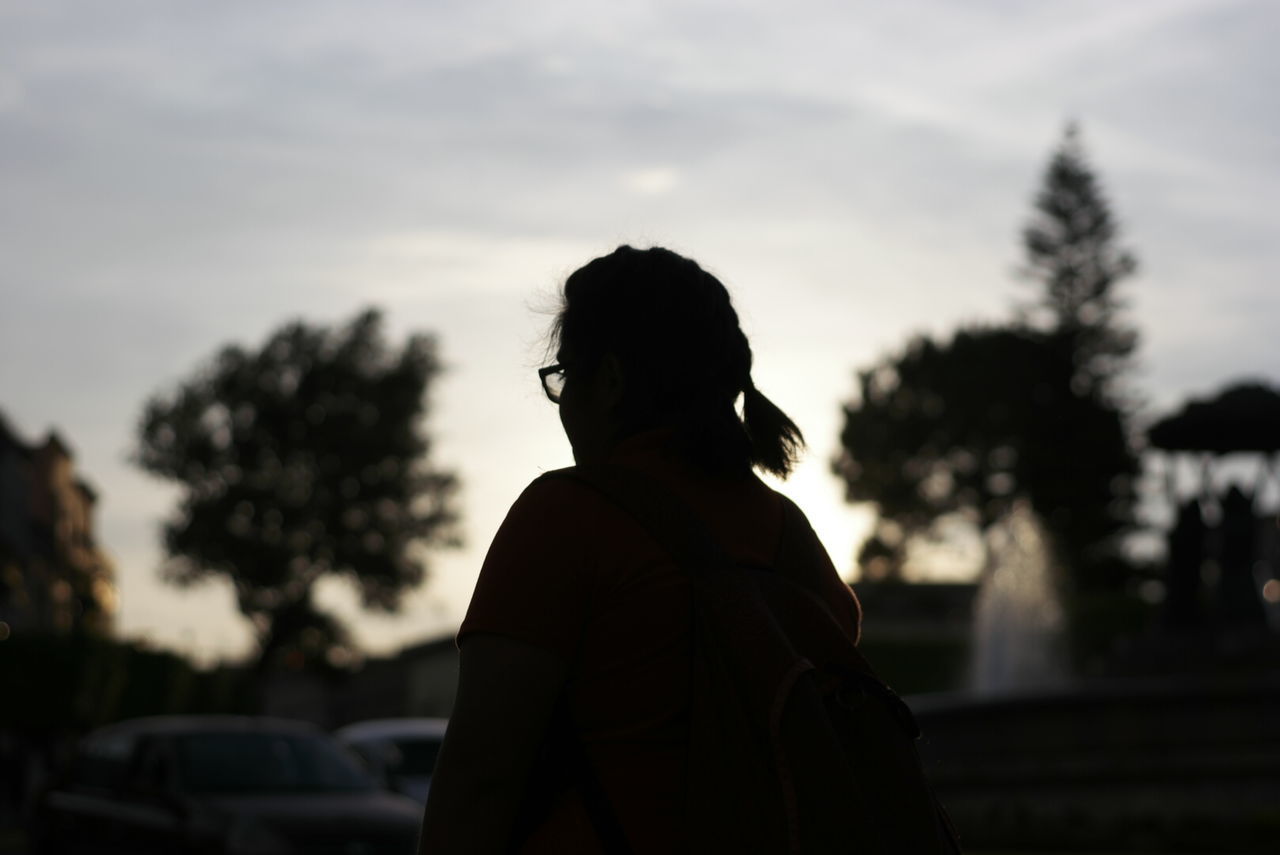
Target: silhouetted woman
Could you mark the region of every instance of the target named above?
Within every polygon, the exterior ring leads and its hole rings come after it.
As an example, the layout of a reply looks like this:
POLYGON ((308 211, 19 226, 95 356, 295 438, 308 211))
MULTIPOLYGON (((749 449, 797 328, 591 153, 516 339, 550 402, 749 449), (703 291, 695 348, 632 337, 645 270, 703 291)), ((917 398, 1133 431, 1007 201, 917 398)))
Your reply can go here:
MULTIPOLYGON (((460 635, 461 671, 456 705, 425 811, 422 853, 582 853, 614 851, 665 853, 684 851, 687 825, 683 807, 690 671, 690 590, 684 573, 635 519, 588 486, 562 477, 536 480, 515 502, 489 550, 460 635)), ((776 556, 786 499, 762 483, 754 469, 786 477, 804 440, 795 424, 754 387, 752 354, 724 285, 693 261, 661 248, 641 250, 624 246, 571 274, 551 333, 556 362, 540 371, 547 396, 554 401, 578 466, 608 463, 641 471, 692 508, 725 550, 738 560, 766 565, 776 556)), ((858 605, 806 523, 803 533, 820 559, 824 593, 850 637, 857 635, 858 605)))

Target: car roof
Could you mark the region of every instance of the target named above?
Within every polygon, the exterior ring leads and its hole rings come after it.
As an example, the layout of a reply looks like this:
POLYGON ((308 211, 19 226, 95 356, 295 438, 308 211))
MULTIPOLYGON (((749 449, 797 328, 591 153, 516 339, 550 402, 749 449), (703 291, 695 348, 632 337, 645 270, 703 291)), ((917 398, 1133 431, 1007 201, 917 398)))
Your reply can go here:
POLYGON ((126 736, 181 735, 199 733, 227 733, 231 732, 252 733, 283 733, 312 734, 323 733, 315 725, 302 721, 260 716, 220 715, 173 715, 169 716, 151 716, 125 720, 99 729, 89 735, 90 739, 106 736, 126 736))
POLYGON ((399 718, 371 720, 350 724, 335 731, 335 736, 349 742, 412 737, 443 737, 448 720, 444 718, 399 718))

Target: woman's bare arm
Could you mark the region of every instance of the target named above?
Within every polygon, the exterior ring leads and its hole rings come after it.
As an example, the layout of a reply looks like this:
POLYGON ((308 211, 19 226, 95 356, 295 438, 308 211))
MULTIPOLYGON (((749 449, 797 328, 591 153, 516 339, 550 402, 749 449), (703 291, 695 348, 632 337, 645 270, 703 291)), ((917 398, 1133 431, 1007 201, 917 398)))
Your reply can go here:
POLYGON ((567 675, 567 663, 550 651, 504 636, 480 632, 463 638, 457 699, 434 773, 419 842, 419 855, 485 855, 509 852, 511 828, 526 790, 528 775, 567 675))

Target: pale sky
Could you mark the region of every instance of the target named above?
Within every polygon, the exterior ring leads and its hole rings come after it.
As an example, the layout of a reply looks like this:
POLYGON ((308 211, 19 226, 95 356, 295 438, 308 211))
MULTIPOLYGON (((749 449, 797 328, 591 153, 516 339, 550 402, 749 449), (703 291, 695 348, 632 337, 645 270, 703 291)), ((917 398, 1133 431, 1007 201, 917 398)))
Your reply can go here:
POLYGON ((845 575, 864 516, 840 503, 841 487, 827 471, 854 372, 920 331, 943 332, 966 320, 1001 319, 1017 296, 1018 234, 1048 155, 1073 116, 1143 270, 1126 286, 1143 339, 1138 382, 1154 414, 1244 375, 1280 380, 1280 249, 1274 199, 1280 198, 1279 5, 1225 0, 788 2, 329 2, 5 1, 0 10, 0 409, 29 441, 56 426, 75 449, 81 474, 100 490, 99 537, 119 565, 120 631, 210 658, 247 651, 251 637, 223 584, 181 592, 158 583, 158 529, 177 492, 130 467, 125 458, 142 403, 231 340, 254 346, 285 320, 340 321, 369 303, 383 308, 397 337, 412 329, 437 333, 448 370, 431 396, 435 462, 459 473, 467 548, 432 559, 432 577, 395 618, 361 615, 340 583, 321 591, 371 651, 452 632, 464 611, 484 550, 512 500, 537 473, 571 462, 554 412, 535 381, 547 308, 566 273, 620 243, 666 245, 695 257, 729 285, 757 353, 757 384, 801 424, 812 450, 785 490, 803 505, 845 575))

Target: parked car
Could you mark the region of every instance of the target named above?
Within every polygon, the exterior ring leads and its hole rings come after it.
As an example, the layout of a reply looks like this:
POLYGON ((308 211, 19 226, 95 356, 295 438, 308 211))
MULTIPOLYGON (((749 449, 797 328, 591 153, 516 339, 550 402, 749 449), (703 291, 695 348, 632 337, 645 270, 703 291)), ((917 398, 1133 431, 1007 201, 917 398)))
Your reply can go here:
POLYGON ((425 803, 436 761, 447 725, 447 718, 402 718, 367 721, 345 726, 334 733, 337 738, 360 755, 372 773, 389 789, 407 796, 421 803, 425 803))
POLYGON ((39 798, 31 827, 32 849, 42 855, 74 855, 78 853, 250 855, 413 855, 422 808, 409 799, 381 790, 355 757, 330 736, 307 724, 276 719, 228 716, 177 716, 130 720, 96 731, 83 740, 69 769, 39 798))

